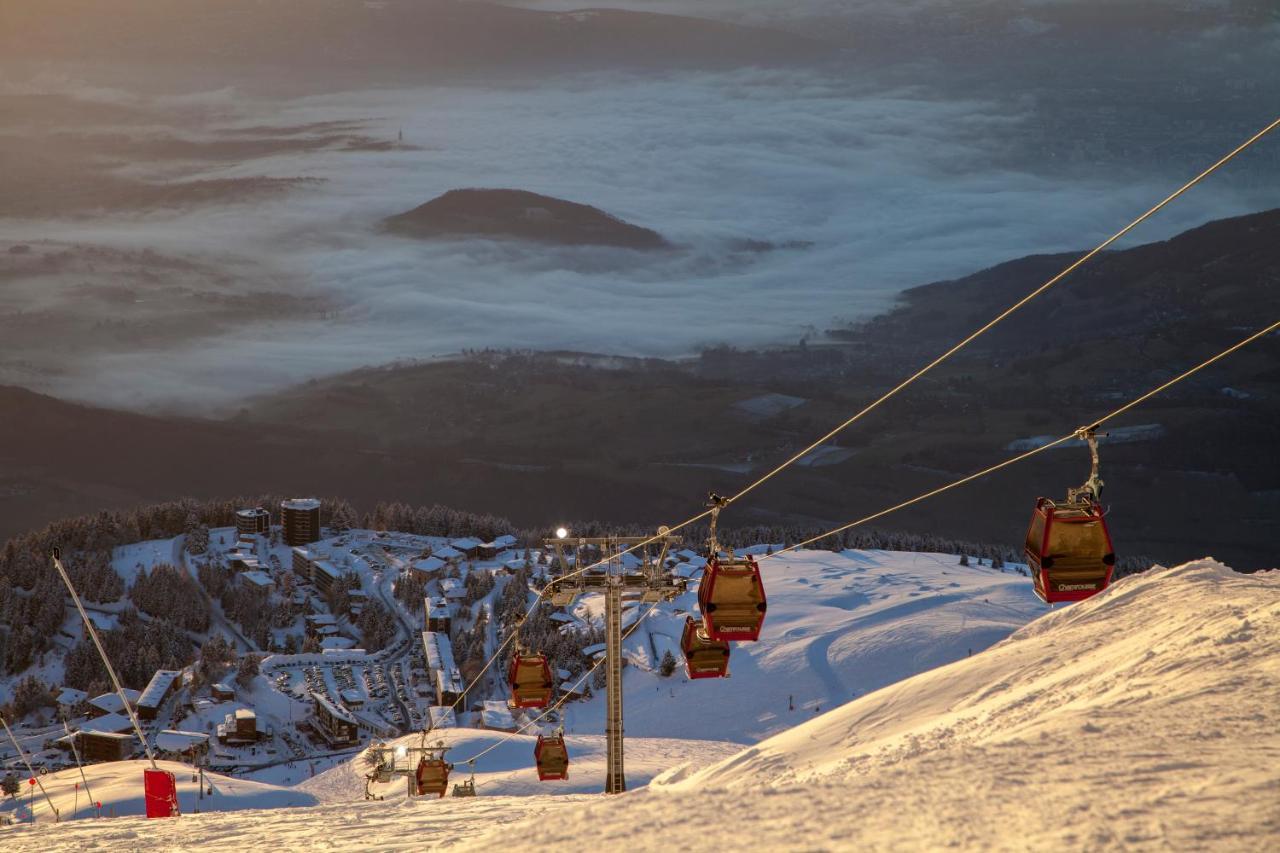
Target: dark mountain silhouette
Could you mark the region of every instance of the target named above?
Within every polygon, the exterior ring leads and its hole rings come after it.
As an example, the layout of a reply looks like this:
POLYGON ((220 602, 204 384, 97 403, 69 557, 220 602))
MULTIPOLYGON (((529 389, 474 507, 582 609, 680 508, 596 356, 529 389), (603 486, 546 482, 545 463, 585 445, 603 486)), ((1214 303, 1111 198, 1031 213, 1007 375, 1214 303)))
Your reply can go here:
POLYGON ((388 218, 384 223, 388 230, 408 236, 427 238, 455 235, 476 235, 522 239, 562 245, 601 245, 640 249, 663 248, 667 243, 657 232, 627 223, 594 207, 526 191, 507 189, 459 189, 450 191, 408 212, 388 218))
POLYGON ((11 63, 72 63, 93 69, 95 80, 146 68, 156 85, 189 83, 205 74, 255 87, 314 90, 352 82, 438 82, 448 76, 612 68, 668 70, 679 68, 720 68, 805 62, 833 54, 833 47, 804 36, 682 16, 609 10, 557 13, 454 0, 185 0, 42 0, 38 3, 0 4, 0 53, 11 63))

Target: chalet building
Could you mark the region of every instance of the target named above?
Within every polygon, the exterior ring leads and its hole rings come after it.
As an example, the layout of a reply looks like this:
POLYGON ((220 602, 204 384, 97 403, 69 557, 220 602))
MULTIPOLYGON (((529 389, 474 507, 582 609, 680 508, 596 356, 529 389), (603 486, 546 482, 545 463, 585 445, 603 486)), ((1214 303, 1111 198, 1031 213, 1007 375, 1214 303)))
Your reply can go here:
POLYGON ((446 545, 436 549, 432 552, 431 556, 446 563, 453 564, 465 556, 464 552, 449 545, 446 545))
POLYGON ((225 716, 224 721, 216 726, 216 735, 220 742, 229 745, 238 745, 255 744, 266 733, 258 731, 256 714, 252 709, 240 708, 225 716))
POLYGON ((337 633, 336 617, 331 614, 313 614, 305 618, 305 629, 307 637, 318 637, 331 636, 337 633), (324 630, 331 628, 331 631, 324 630))
POLYGON ((163 730, 155 736, 154 745, 162 758, 193 761, 207 754, 209 750, 210 737, 207 733, 176 730, 163 730))
POLYGON ((444 598, 434 598, 428 597, 424 599, 425 625, 427 631, 440 633, 447 637, 451 633, 452 609, 444 598))
POLYGON ((349 613, 354 617, 358 617, 368 601, 368 594, 362 589, 348 589, 349 603, 349 613))
POLYGON ((315 587, 323 594, 328 594, 342 578, 343 572, 329 560, 316 560, 311 563, 312 572, 311 579, 315 587))
POLYGON ((409 572, 415 579, 425 582, 436 579, 441 576, 442 572, 449 564, 439 557, 431 556, 412 562, 409 566, 409 572))
POLYGON ((339 707, 320 694, 312 693, 314 701, 314 729, 332 747, 343 747, 359 744, 359 724, 354 716, 346 710, 339 707))
POLYGON ((159 670, 154 673, 148 684, 139 697, 136 704, 136 713, 141 720, 155 720, 160 709, 168 698, 180 685, 181 672, 172 670, 159 670))
MULTIPOLYGON (((108 692, 88 700, 86 715, 91 719, 109 714, 126 713, 119 695, 115 692, 108 692)), ((124 688, 123 692, 131 704, 136 704, 141 694, 137 690, 130 688, 124 688)))
POLYGON ((88 701, 88 694, 84 691, 68 687, 63 687, 56 698, 57 708, 60 716, 68 719, 80 715, 82 709, 88 701))
POLYGON ((469 559, 475 559, 479 557, 485 544, 478 539, 471 537, 462 538, 451 540, 449 544, 452 548, 460 552, 469 559))
POLYGON ((257 556, 236 551, 227 553, 226 558, 227 567, 237 573, 249 572, 262 570, 262 566, 261 562, 257 556))
POLYGON ((126 713, 110 713, 88 720, 81 727, 81 731, 116 734, 133 732, 132 722, 126 713))
POLYGON ((446 601, 451 602, 460 602, 466 599, 467 594, 465 584, 460 580, 456 578, 443 578, 438 583, 439 588, 446 601))
POLYGON ((274 588, 274 582, 271 576, 265 572, 260 570, 252 570, 240 573, 236 579, 241 586, 257 590, 261 592, 268 593, 274 588))
POLYGON ((492 560, 497 559, 498 555, 514 547, 517 543, 516 537, 511 535, 504 535, 496 538, 491 542, 480 545, 478 552, 478 558, 485 560, 492 560))
POLYGON ((328 555, 321 551, 299 546, 291 548, 291 568, 294 574, 303 579, 310 580, 312 575, 311 563, 315 560, 326 559, 328 555))
POLYGON ((428 714, 432 729, 457 727, 457 717, 452 707, 431 706, 428 710, 428 714))
POLYGON ((57 747, 70 752, 73 744, 81 762, 86 763, 111 762, 125 760, 131 756, 136 739, 132 733, 122 733, 82 730, 56 740, 57 747))
POLYGON ((424 630, 422 637, 428 681, 435 686, 435 705, 450 706, 456 703, 465 691, 465 684, 459 670, 454 661, 451 644, 448 634, 424 630))
POLYGON ((267 535, 270 531, 270 512, 262 507, 241 509, 236 512, 236 525, 238 538, 243 539, 259 535, 267 535))
POLYGON ((320 510, 320 500, 313 498, 295 498, 281 501, 281 524, 285 543, 291 546, 303 546, 321 539, 320 510))
POLYGON ((221 682, 211 685, 211 694, 213 698, 222 701, 230 701, 235 699, 235 691, 233 686, 224 682, 221 682))

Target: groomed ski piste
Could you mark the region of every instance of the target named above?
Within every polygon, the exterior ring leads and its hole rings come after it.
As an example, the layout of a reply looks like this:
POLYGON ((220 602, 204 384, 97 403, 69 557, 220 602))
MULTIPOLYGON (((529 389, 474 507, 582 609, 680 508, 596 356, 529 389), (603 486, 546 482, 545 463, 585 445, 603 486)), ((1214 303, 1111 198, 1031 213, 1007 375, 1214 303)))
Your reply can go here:
MULTIPOLYGON (((1243 576, 1209 559, 1125 578, 1090 600, 1049 612, 1033 599, 1027 578, 986 567, 962 567, 943 555, 808 552, 763 562, 772 600, 762 642, 735 647, 731 679, 709 686, 627 668, 628 794, 601 796, 604 762, 596 702, 569 707, 570 782, 537 783, 531 760, 533 737, 514 736, 479 761, 476 799, 406 799, 401 785, 386 785, 385 801, 364 801, 361 757, 291 788, 227 780, 244 792, 234 811, 194 814, 185 794, 180 819, 75 820, 2 830, 5 849, 46 851, 145 849, 238 850, 261 844, 283 849, 533 849, 617 846, 623 849, 700 850, 730 844, 758 849, 1107 848, 1263 850, 1280 844, 1280 571, 1243 576), (787 711, 789 695, 822 706, 787 711), (839 705, 826 699, 839 690, 858 697, 839 705), (764 728, 779 732, 743 749, 764 728), (299 808, 286 795, 318 803, 299 808)), ((455 761, 508 737, 495 732, 443 730, 455 761)), ((90 767, 91 774, 133 774, 140 789, 141 762, 90 767)), ((75 770, 44 777, 51 790, 66 776, 75 770)))

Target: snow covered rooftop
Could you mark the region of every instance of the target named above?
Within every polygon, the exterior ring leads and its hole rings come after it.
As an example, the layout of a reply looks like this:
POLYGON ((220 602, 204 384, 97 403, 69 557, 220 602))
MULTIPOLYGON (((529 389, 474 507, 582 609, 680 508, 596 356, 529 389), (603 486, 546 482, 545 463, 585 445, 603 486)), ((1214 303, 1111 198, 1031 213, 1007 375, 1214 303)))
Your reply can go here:
POLYGON ((474 537, 465 537, 457 539, 451 540, 450 545, 454 548, 464 552, 482 547, 485 543, 474 537))
POLYGON ((353 648, 356 644, 356 641, 350 638, 339 636, 329 636, 320 641, 321 650, 344 650, 353 648))
POLYGON ((446 692, 461 693, 465 688, 461 674, 455 663, 450 639, 447 634, 440 632, 425 631, 421 634, 428 671, 446 692))
POLYGON ((513 535, 508 534, 497 537, 488 545, 496 549, 501 549, 513 547, 517 542, 517 538, 513 535))
POLYGON ((163 730, 156 735, 154 744, 158 749, 169 752, 180 752, 208 744, 209 735, 205 733, 177 730, 163 730))
POLYGON ((485 728, 506 731, 514 730, 517 726, 506 700, 485 700, 481 713, 482 723, 485 728))
POLYGON ((435 556, 418 560, 412 563, 412 568, 422 572, 435 572, 447 566, 444 560, 435 556))
POLYGON ((311 695, 316 703, 323 708, 336 719, 354 725, 358 725, 357 720, 345 709, 332 702, 322 694, 313 692, 311 695))
POLYGON ((321 504, 320 499, 310 498, 295 498, 282 501, 281 505, 283 509, 298 511, 305 511, 316 510, 320 508, 321 504))
MULTIPOLYGON (((108 692, 95 697, 89 700, 89 704, 107 713, 121 712, 125 709, 118 694, 114 692, 108 692)), ((141 694, 138 690, 125 687, 123 691, 131 704, 136 704, 141 694)))
POLYGON ((87 721, 79 727, 84 731, 115 733, 132 731, 132 723, 126 713, 110 713, 87 721))
POLYGON ((88 694, 84 691, 68 687, 63 687, 56 698, 57 703, 63 705, 75 705, 87 700, 88 694))
POLYGON ((430 706, 429 711, 429 718, 433 728, 456 727, 457 723, 456 715, 454 711, 451 707, 439 706, 430 706))
POLYGON ((141 693, 137 701, 138 706, 157 708, 161 703, 174 684, 181 675, 181 671, 167 670, 156 670, 145 689, 141 693))
POLYGON ((446 560, 455 559, 463 556, 463 553, 455 548, 445 545, 433 551, 432 556, 442 560, 446 560))
POLYGON ((342 575, 342 571, 330 561, 326 560, 313 560, 312 565, 316 571, 324 574, 335 580, 339 579, 342 575))
POLYGON ((243 581, 260 588, 268 588, 273 586, 273 581, 269 574, 262 571, 251 570, 240 573, 238 577, 243 581))

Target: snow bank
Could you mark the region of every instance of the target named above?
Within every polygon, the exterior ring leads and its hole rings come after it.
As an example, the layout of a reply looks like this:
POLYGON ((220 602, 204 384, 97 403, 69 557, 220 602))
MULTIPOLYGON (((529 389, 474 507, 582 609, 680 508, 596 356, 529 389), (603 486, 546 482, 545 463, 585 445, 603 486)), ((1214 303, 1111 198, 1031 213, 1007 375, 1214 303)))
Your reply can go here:
POLYGON ((988 651, 880 690, 698 772, 672 772, 635 796, 563 812, 554 824, 516 826, 529 846, 555 847, 592 826, 608 826, 597 843, 624 842, 629 849, 668 849, 679 814, 691 835, 677 849, 698 847, 697 839, 750 833, 753 846, 874 849, 987 848, 1003 849, 1142 848, 1177 849, 1275 849, 1280 838, 1280 572, 1240 575, 1209 559, 1122 580, 1102 595, 1039 619, 988 651), (696 799, 696 810, 686 813, 681 805, 696 799))
MULTIPOLYGON (((171 761, 157 761, 158 768, 175 773, 181 813, 236 811, 251 809, 267 809, 314 805, 319 801, 317 797, 303 791, 206 772, 204 776, 206 786, 212 786, 214 792, 201 798, 190 765, 171 761)), ((143 793, 143 770, 151 766, 145 759, 88 765, 83 770, 94 800, 102 804, 102 816, 145 815, 143 793)), ((57 827, 79 819, 90 821, 93 812, 78 769, 74 767, 41 777, 41 782, 58 810, 62 824, 53 824, 54 834, 45 839, 41 849, 47 849, 47 843, 57 839, 57 827)), ((36 820, 52 822, 53 816, 38 789, 33 802, 36 820)), ((0 829, 0 847, 9 851, 9 837, 0 829)), ((28 793, 24 783, 24 805, 28 793)))

